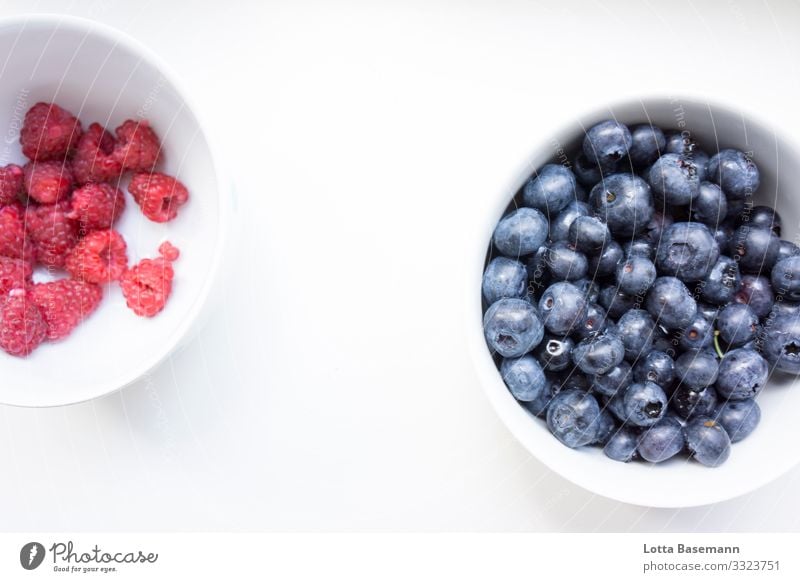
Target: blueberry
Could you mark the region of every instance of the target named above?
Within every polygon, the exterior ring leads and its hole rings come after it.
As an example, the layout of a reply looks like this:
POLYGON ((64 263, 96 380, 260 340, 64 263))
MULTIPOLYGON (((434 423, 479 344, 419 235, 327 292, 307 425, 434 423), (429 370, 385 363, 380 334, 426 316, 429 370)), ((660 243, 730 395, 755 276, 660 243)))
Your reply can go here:
POLYGON ((546 333, 543 340, 534 350, 534 354, 537 359, 545 370, 556 372, 566 369, 572 362, 572 351, 575 345, 573 340, 568 337, 557 337, 546 333))
POLYGON ((658 244, 662 237, 664 230, 673 224, 674 220, 671 215, 655 211, 650 221, 641 233, 641 237, 649 243, 650 243, 654 249, 658 244))
POLYGON ((667 353, 659 351, 652 351, 643 359, 636 363, 633 368, 633 377, 635 382, 642 383, 650 382, 655 383, 665 389, 670 388, 675 376, 674 365, 674 361, 667 353))
POLYGON ((702 173, 705 177, 707 163, 710 160, 708 154, 701 150, 696 140, 687 132, 673 133, 667 136, 665 147, 663 150, 664 153, 678 154, 695 162, 702 171, 702 173))
POLYGON ((618 331, 624 347, 625 359, 629 361, 636 361, 650 352, 652 345, 655 325, 651 316, 647 311, 640 309, 633 309, 628 311, 620 317, 617 323, 618 331))
POLYGON ((727 222, 717 226, 713 233, 714 238, 717 242, 721 250, 727 248, 733 236, 735 229, 733 225, 727 222))
POLYGON ((789 241, 785 240, 781 240, 780 243, 777 261, 779 261, 785 258, 796 256, 800 255, 800 247, 793 243, 789 241))
POLYGON ((699 416, 688 421, 684 427, 684 434, 687 448, 693 458, 702 464, 711 467, 719 466, 727 460, 730 454, 730 438, 722 426, 711 418, 699 416))
POLYGON ((708 273, 701 287, 701 297, 706 301, 720 305, 723 305, 731 301, 741 286, 742 280, 738 267, 737 262, 725 255, 721 255, 708 273))
POLYGON ((589 392, 591 388, 590 379, 576 368, 571 369, 563 372, 557 377, 559 384, 561 390, 575 389, 585 392, 589 392))
MULTIPOLYGON (((768 376, 768 364, 756 350, 745 348, 738 348, 726 353, 720 364, 717 381, 715 385, 718 393, 721 398, 733 400, 742 400, 755 397, 765 386, 768 376)), ((774 332, 770 331, 768 337, 774 332)))
POLYGON ((698 416, 706 416, 712 414, 719 401, 717 391, 711 386, 698 389, 693 389, 685 385, 679 385, 673 394, 671 400, 674 411, 681 417, 685 419, 692 418, 698 416))
POLYGON ((490 262, 483 275, 482 290, 485 300, 490 304, 501 298, 507 297, 516 298, 521 298, 525 296, 527 289, 527 271, 524 265, 518 261, 504 257, 497 257, 490 262))
POLYGON ((560 388, 557 382, 550 378, 546 375, 546 382, 544 388, 536 398, 530 401, 522 402, 523 407, 536 416, 543 417, 546 413, 547 409, 560 388))
POLYGON ((727 213, 725 218, 725 222, 731 223, 734 229, 742 224, 741 218, 746 215, 754 205, 752 196, 748 196, 741 199, 737 199, 727 198, 727 213))
POLYGON ((600 289, 596 282, 587 278, 585 278, 574 282, 573 284, 583 292, 585 298, 588 303, 594 303, 598 302, 600 289))
POLYGON ((780 237, 782 222, 780 215, 772 207, 760 205, 758 206, 753 206, 745 216, 749 219, 746 222, 752 227, 757 227, 766 228, 772 231, 776 236, 780 237))
POLYGON ((620 291, 613 284, 605 287, 601 288, 599 300, 600 305, 606 310, 608 317, 614 319, 618 319, 623 314, 635 306, 637 299, 620 291))
POLYGON ((696 302, 686 287, 679 279, 672 277, 658 277, 646 297, 646 307, 656 322, 669 328, 676 329, 683 328, 692 322, 697 310, 696 302))
POLYGON ((550 274, 554 281, 575 281, 586 277, 588 270, 588 261, 585 255, 577 251, 568 242, 560 241, 549 245, 545 257, 546 263, 550 274))
POLYGON ((581 340, 575 347, 572 353, 573 361, 584 373, 592 375, 605 374, 623 361, 625 350, 621 339, 614 334, 605 333, 581 340))
POLYGON ((638 382, 630 385, 623 395, 623 406, 627 422, 633 425, 643 427, 651 426, 657 422, 665 415, 668 401, 665 392, 659 385, 652 382, 638 382))
POLYGON ((503 360, 501 366, 501 375, 509 390, 518 401, 532 401, 541 395, 546 383, 545 375, 539 363, 530 355, 526 355, 519 358, 508 358, 503 360))
POLYGON ((596 251, 604 247, 611 238, 611 235, 607 226, 603 221, 594 216, 578 216, 572 223, 569 228, 568 239, 573 246, 579 251, 587 253, 596 251))
POLYGON ((655 327, 652 349, 659 352, 663 352, 671 357, 672 357, 676 354, 677 350, 674 333, 659 326, 655 327))
POLYGON ((590 188, 600 181, 603 175, 609 175, 613 173, 615 164, 602 170, 599 166, 588 160, 582 151, 576 157, 573 162, 573 167, 574 173, 578 181, 585 187, 590 188))
POLYGON ((523 189, 523 200, 525 205, 540 210, 550 216, 554 216, 565 208, 568 204, 576 199, 577 182, 575 177, 570 169, 558 164, 546 164, 525 185, 523 189))
POLYGON ((777 259, 781 241, 769 229, 744 225, 735 231, 730 243, 730 253, 738 262, 740 271, 747 273, 768 273, 774 265, 777 259))
POLYGON ((655 463, 666 461, 681 452, 685 446, 682 424, 672 417, 665 417, 660 420, 641 433, 638 438, 638 453, 644 460, 655 463))
POLYGON ((544 325, 550 333, 557 335, 567 335, 584 320, 587 310, 587 303, 583 293, 579 288, 569 282, 558 282, 547 288, 539 301, 539 310, 543 317, 544 325))
POLYGON ((570 226, 575 219, 581 216, 589 216, 591 212, 589 205, 584 202, 573 200, 550 221, 550 225, 549 236, 551 241, 564 241, 568 240, 569 230, 570 226))
POLYGON ((595 277, 602 277, 614 274, 618 263, 623 257, 623 251, 621 245, 612 239, 599 253, 592 253, 589 257, 589 275, 595 277))
MULTIPOLYGON (((771 310, 774 303, 774 299, 773 288, 768 278, 763 276, 746 275, 742 277, 742 284, 740 288, 734 296, 734 301, 749 305, 760 319, 766 317, 771 310)), ((773 275, 775 272, 777 266, 773 268, 773 275)))
POLYGON ((800 300, 800 255, 787 257, 781 260, 776 263, 771 273, 772 288, 776 294, 780 295, 792 301, 796 301, 800 300))
POLYGON ((552 434, 565 445, 572 448, 583 446, 591 443, 596 440, 598 425, 597 421, 600 414, 600 409, 598 403, 592 395, 576 390, 565 390, 558 393, 553 399, 547 409, 547 425, 552 434))
POLYGON ((639 168, 653 163, 659 156, 663 152, 666 145, 666 138, 662 130, 651 125, 638 125, 632 127, 630 130, 632 141, 629 152, 630 161, 639 168))
POLYGON ((580 325, 572 332, 581 340, 598 335, 604 331, 606 327, 606 312, 601 306, 594 303, 589 303, 587 307, 587 313, 580 325))
POLYGON ((719 368, 719 362, 712 352, 705 350, 699 350, 697 351, 688 351, 680 355, 675 361, 675 373, 678 380, 682 385, 693 390, 698 391, 713 385, 717 380, 719 368))
POLYGON ((720 249, 712 234, 705 225, 693 222, 677 222, 665 230, 661 241, 657 249, 656 264, 660 273, 674 276, 685 282, 703 280, 719 258, 720 249))
POLYGON ((544 245, 526 260, 526 266, 529 282, 529 291, 537 292, 547 287, 551 282, 551 278, 548 270, 546 260, 548 246, 544 245))
POLYGON ((589 198, 591 205, 599 217, 605 220, 610 231, 616 236, 628 237, 644 230, 652 218, 654 210, 652 196, 649 185, 643 180, 637 176, 619 173, 606 177, 592 188, 589 198))
POLYGON ((764 356, 774 369, 791 374, 800 374, 800 311, 795 307, 789 307, 788 302, 777 302, 766 323, 762 346, 764 356))
POLYGON ((752 195, 758 188, 760 181, 759 171, 753 160, 742 151, 731 149, 724 149, 712 157, 708 163, 708 169, 709 179, 719 184, 730 199, 742 199, 748 194, 752 195))
POLYGON ((655 257, 656 249, 654 245, 644 238, 635 238, 625 242, 622 248, 625 257, 641 257, 652 261, 655 257))
POLYGON ((637 435, 634 431, 627 427, 622 426, 615 434, 611 436, 604 448, 605 455, 614 460, 622 462, 629 462, 637 457, 637 448, 638 444, 637 435))
POLYGON ((623 396, 627 388, 626 388, 615 395, 613 397, 603 396, 602 399, 605 409, 609 410, 615 418, 625 425, 627 419, 624 408, 623 396))
POLYGON ((504 298, 495 302, 489 307, 484 316, 484 331, 487 342, 492 350, 506 358, 522 356, 539 344, 543 337, 544 331, 541 319, 535 307, 525 300, 512 298, 504 298))
POLYGON ((759 405, 752 398, 747 400, 731 401, 722 403, 718 405, 712 417, 723 427, 729 436, 732 444, 742 440, 751 434, 755 429, 759 423, 761 418, 761 413, 759 405))
POLYGON ((656 196, 670 205, 681 206, 688 205, 698 194, 701 175, 697 165, 690 160, 678 154, 664 154, 651 166, 648 176, 648 182, 656 196))
POLYGON ((714 322, 721 308, 719 305, 713 305, 706 303, 699 302, 697 306, 698 314, 710 321, 714 322))
POLYGON ((616 273, 616 278, 619 289, 625 293, 632 295, 642 295, 647 292, 654 282, 657 275, 656 268, 652 261, 644 257, 638 256, 629 256, 626 260, 619 263, 616 273))
POLYGON ((692 220, 703 223, 714 229, 724 221, 727 215, 727 199, 719 186, 710 182, 701 182, 699 186, 697 195, 691 202, 691 214, 692 220))
POLYGON ((591 383, 594 390, 599 393, 606 396, 614 396, 619 392, 624 390, 633 382, 632 370, 630 365, 624 360, 604 374, 600 374, 593 376, 591 383))
POLYGON ((514 258, 535 253, 545 241, 548 235, 548 222, 544 215, 537 210, 529 208, 520 208, 501 219, 495 230, 493 238, 495 245, 502 254, 514 258))
POLYGON ((708 347, 712 344, 714 336, 714 318, 710 319, 705 316, 698 310, 691 323, 678 333, 678 345, 683 349, 687 350, 700 349, 708 347))
POLYGON ((719 337, 726 346, 734 347, 738 347, 752 340, 756 337, 758 330, 759 318, 755 313, 748 305, 737 303, 731 303, 721 310, 717 318, 716 326, 719 332, 719 337))
POLYGON ((631 133, 625 125, 612 120, 606 120, 591 127, 587 132, 583 142, 583 152, 589 161, 601 165, 617 162, 627 155, 632 145, 632 138, 631 133))
POLYGON ((601 446, 605 445, 618 429, 618 427, 614 417, 607 409, 603 408, 596 422, 597 423, 595 439, 592 444, 597 444, 601 446))

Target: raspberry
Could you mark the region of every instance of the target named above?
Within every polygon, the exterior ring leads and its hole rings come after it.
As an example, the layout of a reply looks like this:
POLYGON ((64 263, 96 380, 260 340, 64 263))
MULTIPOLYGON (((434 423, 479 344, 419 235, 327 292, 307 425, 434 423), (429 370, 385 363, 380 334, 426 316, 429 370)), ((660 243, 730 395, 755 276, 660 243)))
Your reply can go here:
POLYGON ((66 198, 69 194, 74 182, 73 174, 68 164, 57 161, 35 161, 24 165, 24 182, 26 191, 30 197, 43 204, 55 204, 59 199, 66 198))
POLYGON ((128 189, 146 217, 155 222, 166 222, 175 218, 180 207, 188 201, 189 195, 188 191, 184 185, 173 177, 159 173, 136 173, 132 178, 129 184, 128 189))
POLYGON ((37 306, 27 295, 26 291, 22 289, 13 289, 0 307, 0 348, 14 356, 23 357, 31 353, 45 339, 47 332, 47 327, 41 312, 37 306))
POLYGON ((116 144, 114 137, 99 124, 93 122, 82 136, 78 143, 76 152, 73 161, 73 171, 78 184, 84 184, 90 182, 102 182, 107 181, 116 182, 122 173, 123 168, 120 162, 116 160, 113 154, 116 144))
POLYGON ((19 199, 19 196, 22 191, 24 172, 22 168, 14 164, 10 164, 4 167, 0 167, 0 205, 4 205, 11 204, 19 199))
POLYGON ((74 220, 79 221, 83 234, 95 230, 109 229, 115 221, 120 217, 125 207, 125 197, 121 190, 107 183, 88 183, 74 191, 71 200, 71 209, 67 216, 74 220))
POLYGON ((125 271, 120 280, 120 285, 128 307, 138 315, 146 317, 152 317, 162 311, 171 292, 174 273, 171 262, 178 258, 179 250, 166 241, 159 248, 161 257, 154 259, 144 259, 131 268, 125 271))
POLYGON ((32 247, 26 235, 23 215, 24 211, 22 205, 18 203, 0 208, 0 256, 4 256, 12 258, 18 258, 30 261, 32 257, 32 247))
POLYGON ((114 151, 114 156, 122 165, 123 169, 137 171, 152 171, 160 155, 161 147, 160 140, 147 121, 138 121, 128 120, 116 129, 118 144, 114 151))
POLYGON ((19 259, 14 259, 6 257, 0 257, 0 295, 4 296, 13 289, 18 288, 25 288, 31 285, 33 269, 30 263, 19 259))
POLYGON ((32 205, 27 208, 25 218, 28 237, 33 247, 34 257, 37 262, 49 268, 64 268, 67 254, 76 245, 78 238, 78 225, 68 218, 69 203, 65 200, 62 204, 41 206, 37 205, 32 205))
POLYGON ((70 334, 74 328, 96 310, 102 300, 102 288, 98 285, 70 279, 62 279, 52 282, 35 284, 30 293, 31 300, 37 305, 41 312, 47 327, 47 339, 52 340, 62 339, 70 334))
POLYGON ((68 111, 56 105, 40 102, 31 107, 26 114, 20 134, 20 140, 23 154, 32 160, 63 159, 76 145, 81 136, 81 125, 79 120, 68 111))
POLYGON ((93 231, 81 239, 67 256, 65 266, 67 270, 74 278, 91 283, 101 283, 119 279, 127 267, 126 243, 120 234, 113 230, 93 231))

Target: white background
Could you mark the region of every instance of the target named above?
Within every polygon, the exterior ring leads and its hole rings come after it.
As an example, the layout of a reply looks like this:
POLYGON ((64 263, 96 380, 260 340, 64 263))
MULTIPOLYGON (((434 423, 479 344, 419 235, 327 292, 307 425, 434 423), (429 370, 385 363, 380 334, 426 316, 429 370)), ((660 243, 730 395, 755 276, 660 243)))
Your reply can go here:
MULTIPOLYGON (((69 11, 114 25, 149 45, 179 72, 228 156, 239 190, 241 233, 225 307, 214 314, 206 331, 145 380, 110 396, 77 406, 42 410, 0 408, 0 530, 355 530, 722 531, 800 529, 799 469, 754 494, 716 506, 684 510, 650 510, 601 499, 567 483, 531 457, 499 422, 483 394, 469 359, 463 323, 464 285, 471 243, 483 213, 536 146, 586 108, 628 95, 690 93, 741 103, 787 131, 800 127, 799 10, 797 3, 694 2, 418 2, 73 2, 69 11)), ((64 9, 65 2, 0 3, 3 15, 64 9)))

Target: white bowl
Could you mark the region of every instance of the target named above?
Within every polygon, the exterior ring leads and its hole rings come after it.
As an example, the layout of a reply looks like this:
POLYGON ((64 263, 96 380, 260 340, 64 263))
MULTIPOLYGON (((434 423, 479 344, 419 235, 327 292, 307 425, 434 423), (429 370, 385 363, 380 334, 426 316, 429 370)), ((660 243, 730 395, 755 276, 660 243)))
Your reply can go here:
POLYGON ((776 207, 783 219, 782 237, 796 242, 800 226, 800 201, 792 190, 800 181, 800 158, 796 144, 773 129, 755 121, 752 113, 700 100, 651 98, 640 101, 617 104, 565 121, 563 132, 554 136, 542 136, 527 164, 498 192, 494 213, 487 215, 474 252, 469 284, 468 322, 472 354, 487 395, 506 426, 531 453, 551 469, 575 484, 602 496, 633 504, 657 507, 686 507, 713 503, 745 494, 772 481, 800 462, 800 423, 797 419, 800 408, 800 390, 794 377, 774 375, 758 399, 762 412, 762 421, 754 433, 746 439, 733 445, 730 459, 719 468, 707 468, 684 457, 658 465, 636 462, 625 464, 609 460, 597 446, 574 450, 564 446, 550 434, 543 420, 534 417, 513 398, 503 382, 485 342, 482 325, 481 279, 493 229, 514 196, 536 167, 558 159, 557 147, 574 152, 588 127, 603 119, 614 118, 624 123, 650 122, 665 129, 688 130, 710 154, 726 146, 752 151, 761 172, 762 181, 755 202, 776 207))
MULTIPOLYGON (((127 240, 130 265, 145 257, 155 257, 160 241, 169 240, 182 250, 176 263, 173 293, 164 311, 152 319, 139 317, 127 308, 117 284, 107 288, 101 307, 62 342, 42 344, 30 357, 20 359, 0 352, 0 403, 28 406, 54 406, 87 400, 131 384, 167 356, 195 328, 208 300, 221 262, 233 196, 227 180, 223 177, 204 130, 167 67, 147 49, 120 32, 91 21, 60 16, 34 16, 0 21, 0 54, 4 54, 0 88, 0 164, 24 162, 17 137, 27 108, 40 101, 55 102, 76 114, 86 127, 95 120, 112 130, 127 118, 147 118, 162 139, 165 156, 160 170, 178 177, 189 189, 191 198, 175 220, 163 225, 146 220, 128 193, 126 211, 116 227, 127 240)), ((34 277, 45 280, 47 274, 37 273, 34 277)))

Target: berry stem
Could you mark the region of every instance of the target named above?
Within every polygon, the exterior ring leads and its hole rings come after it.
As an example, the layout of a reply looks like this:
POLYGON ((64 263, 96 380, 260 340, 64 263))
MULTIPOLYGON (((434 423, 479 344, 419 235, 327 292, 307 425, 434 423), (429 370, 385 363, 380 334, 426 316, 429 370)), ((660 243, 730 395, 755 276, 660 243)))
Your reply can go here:
POLYGON ((720 333, 719 330, 714 330, 714 339, 713 341, 716 352, 720 359, 724 358, 725 353, 722 350, 719 343, 719 337, 720 333))

